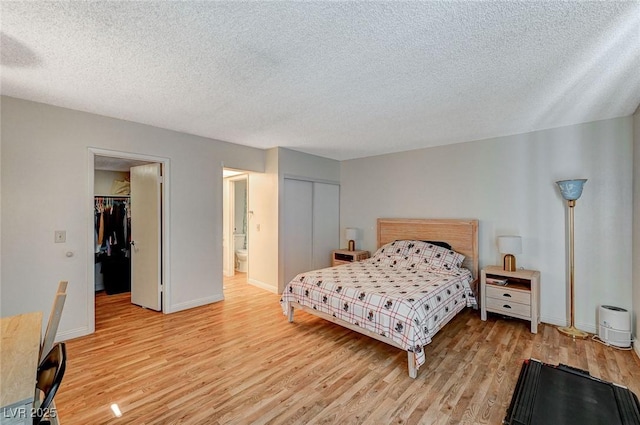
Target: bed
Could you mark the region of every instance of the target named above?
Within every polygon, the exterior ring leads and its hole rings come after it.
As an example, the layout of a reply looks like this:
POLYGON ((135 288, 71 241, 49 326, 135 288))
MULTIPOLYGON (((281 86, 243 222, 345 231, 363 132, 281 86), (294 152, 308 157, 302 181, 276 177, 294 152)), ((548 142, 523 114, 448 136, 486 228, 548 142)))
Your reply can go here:
POLYGON ((289 321, 293 322, 295 309, 299 309, 401 349, 407 351, 409 376, 416 379, 418 369, 426 360, 424 348, 441 328, 466 307, 478 308, 476 300, 478 276, 478 221, 454 219, 377 219, 377 250, 371 258, 363 261, 301 273, 285 286, 280 303, 289 321))

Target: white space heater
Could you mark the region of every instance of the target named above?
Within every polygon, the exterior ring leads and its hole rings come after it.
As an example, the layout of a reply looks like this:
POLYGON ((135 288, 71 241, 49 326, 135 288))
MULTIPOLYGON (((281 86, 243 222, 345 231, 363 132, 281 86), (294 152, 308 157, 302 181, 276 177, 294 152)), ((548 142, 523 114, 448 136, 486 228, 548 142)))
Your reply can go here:
POLYGON ((606 305, 599 306, 599 326, 598 337, 604 342, 614 346, 627 348, 631 346, 631 329, 630 316, 629 312, 625 309, 618 307, 606 305))

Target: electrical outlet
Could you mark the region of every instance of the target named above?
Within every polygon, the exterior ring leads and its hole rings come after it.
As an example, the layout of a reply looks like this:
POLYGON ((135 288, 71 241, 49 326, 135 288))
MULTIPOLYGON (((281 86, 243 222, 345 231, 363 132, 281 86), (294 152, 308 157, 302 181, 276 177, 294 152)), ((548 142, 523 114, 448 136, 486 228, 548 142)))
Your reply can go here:
POLYGON ((66 241, 66 231, 62 231, 64 230, 60 231, 55 231, 54 234, 54 242, 57 243, 65 243, 66 241))

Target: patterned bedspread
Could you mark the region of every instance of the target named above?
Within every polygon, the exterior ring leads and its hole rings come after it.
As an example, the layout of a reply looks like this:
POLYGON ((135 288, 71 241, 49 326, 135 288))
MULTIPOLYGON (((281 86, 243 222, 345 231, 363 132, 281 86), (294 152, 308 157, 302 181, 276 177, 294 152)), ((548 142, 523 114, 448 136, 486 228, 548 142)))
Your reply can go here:
POLYGON ((417 367, 425 363, 423 347, 431 342, 432 336, 466 306, 476 306, 476 301, 470 286, 472 279, 470 270, 462 269, 455 275, 438 273, 422 268, 416 268, 414 264, 402 264, 393 260, 382 261, 374 257, 364 261, 302 273, 297 276, 285 287, 281 300, 282 311, 287 314, 290 302, 295 301, 310 308, 323 312, 391 339, 404 349, 415 353, 417 367))

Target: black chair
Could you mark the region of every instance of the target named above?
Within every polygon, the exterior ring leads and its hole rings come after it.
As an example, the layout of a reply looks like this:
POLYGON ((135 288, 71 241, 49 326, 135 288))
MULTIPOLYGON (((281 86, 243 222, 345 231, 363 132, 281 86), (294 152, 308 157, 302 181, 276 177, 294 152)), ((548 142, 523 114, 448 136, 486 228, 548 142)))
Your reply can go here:
POLYGON ((66 348, 65 343, 56 343, 40 364, 37 371, 37 378, 35 395, 33 409, 33 425, 43 425, 51 422, 43 420, 47 416, 55 417, 56 413, 51 410, 52 401, 61 383, 66 367, 66 348))

